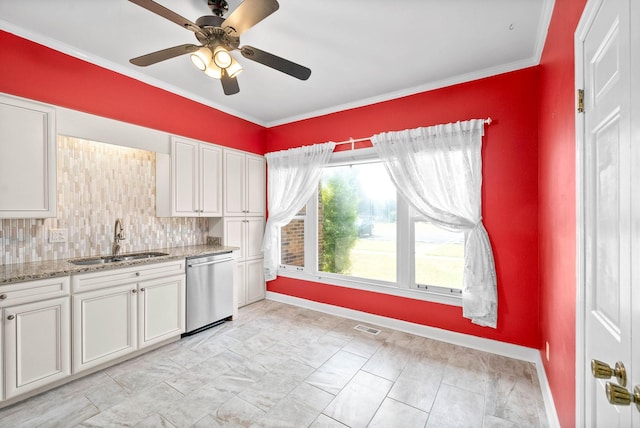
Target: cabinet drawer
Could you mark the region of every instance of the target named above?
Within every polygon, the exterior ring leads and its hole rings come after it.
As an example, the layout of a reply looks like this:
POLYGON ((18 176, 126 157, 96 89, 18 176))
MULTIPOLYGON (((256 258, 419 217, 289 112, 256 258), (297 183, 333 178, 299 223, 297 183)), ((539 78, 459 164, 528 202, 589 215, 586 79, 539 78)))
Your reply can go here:
POLYGON ((181 260, 162 263, 146 264, 92 273, 72 275, 71 280, 72 290, 74 293, 127 284, 141 280, 154 279, 152 278, 185 273, 185 260, 181 260))
POLYGON ((17 283, 0 287, 0 307, 6 307, 6 306, 33 302, 53 298, 65 296, 69 294, 70 286, 70 277, 65 277, 50 278, 44 279, 17 283))

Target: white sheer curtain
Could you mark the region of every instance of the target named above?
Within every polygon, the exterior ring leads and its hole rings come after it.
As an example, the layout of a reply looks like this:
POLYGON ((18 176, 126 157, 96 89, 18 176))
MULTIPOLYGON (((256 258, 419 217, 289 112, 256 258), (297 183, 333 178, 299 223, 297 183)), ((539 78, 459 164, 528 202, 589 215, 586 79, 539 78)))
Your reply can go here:
POLYGON ((495 328, 497 323, 497 292, 494 259, 489 239, 481 218, 481 195, 482 173, 481 148, 485 120, 471 120, 463 122, 379 134, 372 137, 372 142, 398 190, 418 212, 435 224, 448 229, 465 231, 465 256, 462 297, 463 301, 463 316, 477 324, 495 328))
POLYGON ((280 238, 279 229, 288 224, 297 213, 302 209, 312 196, 318 185, 323 169, 328 162, 335 147, 335 143, 330 142, 265 154, 268 167, 268 216, 263 243, 265 281, 276 279, 278 266, 280 262, 280 238))

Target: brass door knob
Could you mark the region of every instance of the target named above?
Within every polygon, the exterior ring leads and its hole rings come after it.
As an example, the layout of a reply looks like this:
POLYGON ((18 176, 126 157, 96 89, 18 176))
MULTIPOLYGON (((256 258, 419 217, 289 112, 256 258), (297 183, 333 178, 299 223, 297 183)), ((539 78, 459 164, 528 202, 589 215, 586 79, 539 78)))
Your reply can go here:
POLYGON ((635 403, 637 410, 640 411, 640 386, 636 385, 632 393, 625 388, 614 384, 610 382, 607 382, 605 388, 607 398, 610 403, 614 405, 630 405, 631 402, 635 403))
POLYGON ((615 376, 620 386, 625 387, 627 382, 626 370, 622 362, 616 362, 615 367, 616 368, 612 368, 607 364, 601 361, 595 359, 591 361, 591 369, 592 373, 595 378, 604 379, 608 379, 615 376))

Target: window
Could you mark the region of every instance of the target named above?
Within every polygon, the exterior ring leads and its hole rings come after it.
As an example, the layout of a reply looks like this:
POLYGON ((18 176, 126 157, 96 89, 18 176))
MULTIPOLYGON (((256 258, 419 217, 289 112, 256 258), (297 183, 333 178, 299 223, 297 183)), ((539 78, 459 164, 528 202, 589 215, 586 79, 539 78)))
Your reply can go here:
POLYGON ((332 164, 324 169, 317 192, 289 224, 281 228, 281 259, 280 274, 340 285, 432 300, 439 300, 432 295, 446 296, 444 303, 459 304, 464 264, 464 233, 446 231, 415 215, 395 189, 382 162, 377 159, 373 150, 360 149, 358 155, 348 151, 349 160, 341 159, 345 152, 335 153, 332 164))
POLYGON ((427 221, 418 218, 414 223, 414 252, 415 282, 418 288, 427 288, 431 286, 446 288, 458 291, 462 289, 464 262, 464 232, 452 232, 439 227, 427 221))
POLYGON ((396 191, 383 166, 380 162, 338 166, 325 168, 319 185, 318 216, 318 271, 383 281, 396 282, 397 241, 396 236, 396 191))
POLYGON ((293 218, 291 222, 281 229, 281 265, 285 266, 304 267, 304 245, 305 227, 306 207, 302 207, 304 208, 293 218))

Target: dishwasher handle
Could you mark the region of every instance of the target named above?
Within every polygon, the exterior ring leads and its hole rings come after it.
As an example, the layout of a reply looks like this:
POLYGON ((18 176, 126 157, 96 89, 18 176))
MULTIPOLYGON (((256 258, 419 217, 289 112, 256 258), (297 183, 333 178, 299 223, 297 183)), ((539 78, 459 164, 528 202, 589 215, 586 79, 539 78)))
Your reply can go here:
POLYGON ((226 258, 222 259, 199 263, 189 264, 186 266, 190 268, 195 267, 210 265, 221 263, 231 261, 234 259, 232 258, 226 258))

